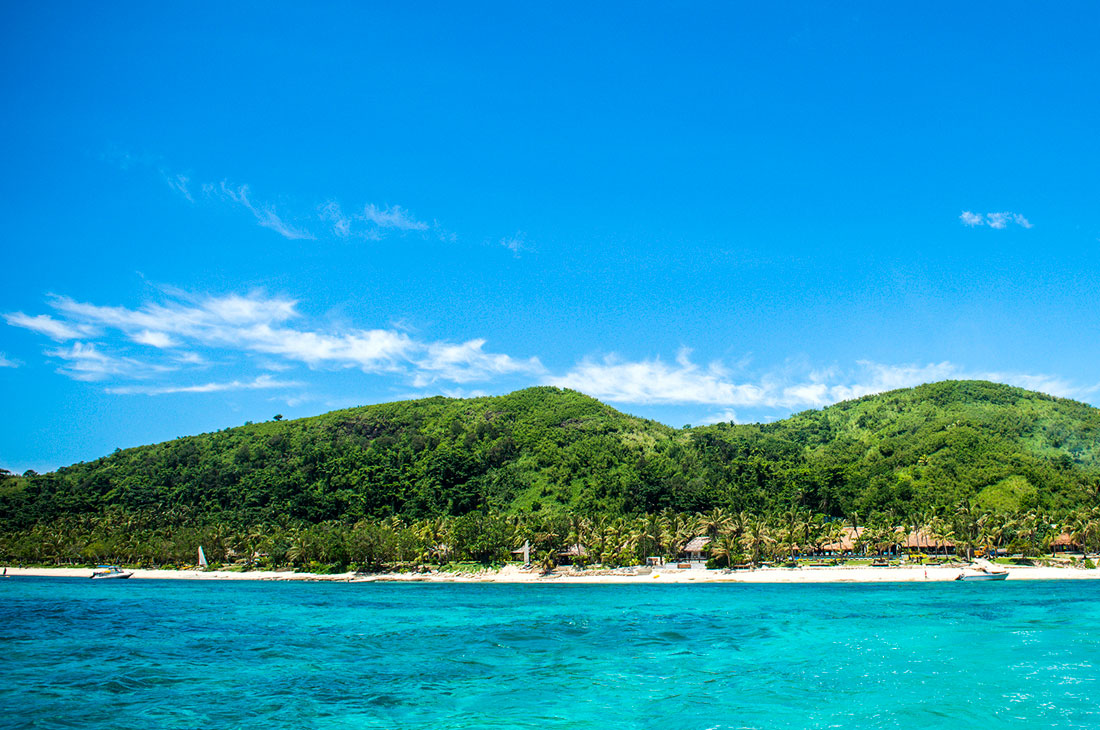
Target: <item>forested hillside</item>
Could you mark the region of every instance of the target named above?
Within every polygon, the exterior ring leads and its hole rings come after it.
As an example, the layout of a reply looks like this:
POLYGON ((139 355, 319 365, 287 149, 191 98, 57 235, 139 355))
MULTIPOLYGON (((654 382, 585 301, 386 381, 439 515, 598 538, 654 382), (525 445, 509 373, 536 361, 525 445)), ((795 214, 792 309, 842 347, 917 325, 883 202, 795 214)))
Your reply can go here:
POLYGON ((0 513, 6 526, 115 508, 158 511, 168 521, 176 514, 232 515, 235 521, 262 522, 281 517, 314 521, 395 515, 420 517, 473 511, 619 513, 704 510, 716 507, 768 511, 793 505, 840 517, 852 511, 895 510, 901 512, 970 502, 1001 508, 1074 506, 1094 497, 1100 474, 1100 410, 1088 405, 986 382, 950 381, 858 399, 765 425, 719 425, 681 430, 623 414, 575 391, 537 387, 494 398, 450 399, 441 397, 349 409, 293 421, 270 421, 123 451, 48 474, 7 478, 0 494, 0 513))
POLYGON ((45 474, 6 475, 0 485, 0 534, 26 536, 46 526, 128 525, 148 531, 203 527, 240 531, 267 525, 352 524, 363 521, 411 521, 464 514, 613 517, 720 510, 765 515, 796 509, 828 518, 876 514, 904 515, 962 507, 1006 514, 1038 510, 1049 514, 1096 506, 1100 476, 1100 410, 1084 404, 987 382, 949 381, 862 398, 764 425, 725 424, 680 430, 623 414, 580 393, 541 386, 498 397, 467 399, 433 398, 348 409, 294 421, 269 421, 127 450, 45 474))

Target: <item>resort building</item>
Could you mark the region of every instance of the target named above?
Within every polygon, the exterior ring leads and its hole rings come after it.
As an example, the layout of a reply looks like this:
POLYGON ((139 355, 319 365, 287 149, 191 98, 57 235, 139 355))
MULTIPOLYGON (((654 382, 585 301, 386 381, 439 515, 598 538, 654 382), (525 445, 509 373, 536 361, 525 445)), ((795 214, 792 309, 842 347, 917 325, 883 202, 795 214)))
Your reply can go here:
POLYGON ((910 532, 902 544, 903 548, 910 552, 927 552, 948 554, 955 552, 955 544, 948 540, 934 536, 926 528, 910 532))
POLYGON ((698 536, 691 539, 685 546, 681 552, 681 556, 688 561, 697 562, 705 562, 707 558, 706 550, 711 541, 710 536, 698 536))

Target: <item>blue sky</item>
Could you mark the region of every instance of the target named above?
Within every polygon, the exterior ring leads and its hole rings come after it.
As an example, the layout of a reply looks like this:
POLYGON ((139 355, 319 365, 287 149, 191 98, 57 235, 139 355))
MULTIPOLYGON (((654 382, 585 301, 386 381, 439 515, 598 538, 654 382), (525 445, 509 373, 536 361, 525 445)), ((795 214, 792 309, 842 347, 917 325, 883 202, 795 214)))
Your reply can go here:
POLYGON ((171 9, 140 4, 5 4, 1 9, 0 139, 5 284, 0 289, 0 390, 8 413, 0 429, 0 467, 43 471, 131 446, 258 420, 429 395, 497 394, 540 383, 578 388, 625 411, 673 424, 768 420, 858 395, 948 378, 987 378, 1100 404, 1098 292, 1100 288, 1100 49, 1094 40, 1100 12, 1090 3, 1039 6, 997 2, 929 9, 881 4, 422 4, 228 4, 171 9))

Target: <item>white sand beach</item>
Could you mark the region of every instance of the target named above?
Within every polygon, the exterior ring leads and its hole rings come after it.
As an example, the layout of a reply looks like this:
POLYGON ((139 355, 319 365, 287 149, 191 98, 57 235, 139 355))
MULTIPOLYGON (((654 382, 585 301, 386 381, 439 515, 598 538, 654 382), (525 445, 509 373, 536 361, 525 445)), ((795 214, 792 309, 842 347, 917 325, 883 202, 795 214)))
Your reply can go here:
MULTIPOLYGON (((549 574, 510 565, 498 570, 460 573, 454 572, 360 574, 356 573, 328 574, 301 573, 289 571, 212 571, 156 569, 133 569, 133 579, 232 581, 240 580, 265 581, 492 583, 571 584, 777 583, 864 583, 953 581, 964 568, 960 566, 820 567, 786 568, 768 567, 751 570, 679 570, 669 567, 646 569, 589 570, 581 571, 560 568, 549 574)), ((1060 567, 1006 566, 1009 580, 1100 580, 1100 569, 1060 567)), ((89 578, 93 571, 88 568, 25 568, 8 566, 8 576, 89 578)))

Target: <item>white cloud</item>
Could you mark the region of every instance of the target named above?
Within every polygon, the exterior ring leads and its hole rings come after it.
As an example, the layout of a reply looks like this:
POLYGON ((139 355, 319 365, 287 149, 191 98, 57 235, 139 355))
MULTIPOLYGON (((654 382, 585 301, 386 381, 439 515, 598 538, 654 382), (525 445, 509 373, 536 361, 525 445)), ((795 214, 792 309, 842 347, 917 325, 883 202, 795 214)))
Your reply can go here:
MULTIPOLYGON (((292 299, 256 293, 198 297, 178 295, 136 308, 95 305, 56 295, 49 302, 59 317, 8 314, 8 321, 63 341, 91 332, 101 333, 107 346, 77 341, 72 347, 49 350, 46 354, 66 361, 60 372, 81 380, 149 378, 170 371, 231 366, 245 356, 265 370, 277 371, 300 365, 327 370, 354 368, 370 374, 392 376, 415 387, 496 382, 505 377, 528 376, 544 384, 572 388, 613 403, 714 406, 717 420, 732 420, 735 408, 796 409, 822 406, 867 395, 946 379, 979 379, 1007 383, 1060 396, 1081 397, 1085 391, 1066 380, 1043 374, 970 370, 950 362, 890 364, 861 360, 850 366, 813 367, 803 362, 753 374, 743 362, 733 371, 718 360, 701 366, 684 347, 671 363, 659 357, 630 361, 613 354, 581 360, 565 372, 549 372, 537 357, 524 358, 486 350, 486 340, 479 338, 458 342, 429 339, 396 326, 371 329, 309 323, 292 299), (125 356, 127 341, 149 346, 150 363, 125 356)), ((269 375, 252 381, 235 373, 216 382, 198 386, 163 385, 153 382, 133 392, 202 392, 200 388, 280 387, 291 387, 269 375)))
MULTIPOLYGON (((293 323, 302 319, 293 300, 256 294, 193 298, 178 297, 165 303, 150 303, 136 309, 79 302, 64 296, 53 296, 50 305, 68 319, 64 322, 41 315, 49 321, 74 333, 89 330, 117 330, 134 342, 158 348, 203 346, 266 356, 265 369, 284 368, 295 362, 318 368, 358 368, 368 373, 402 375, 421 386, 441 380, 459 383, 489 380, 502 375, 522 373, 541 374, 545 371, 537 358, 517 359, 505 354, 485 351, 485 339, 476 339, 461 343, 420 340, 399 329, 317 328, 293 323)), ((197 354, 176 355, 175 363, 205 363, 197 354)))
POLYGON ((489 380, 496 376, 517 373, 539 374, 546 372, 539 360, 534 357, 524 360, 515 359, 508 355, 484 352, 485 339, 478 339, 459 344, 453 344, 441 342, 429 343, 423 348, 423 354, 416 356, 415 361, 417 372, 413 382, 416 387, 422 387, 438 379, 460 383, 489 380))
POLYGON ((16 361, 12 360, 7 357, 5 353, 0 353, 0 368, 15 368, 19 367, 20 363, 16 361))
POLYGON ((723 411, 709 415, 699 421, 699 425, 712 425, 718 423, 740 423, 736 413, 733 409, 725 409, 723 411))
POLYGON ((180 343, 168 335, 162 332, 147 330, 142 331, 130 336, 135 343, 147 345, 158 348, 169 348, 178 346, 180 343))
POLYGON ((332 224, 332 230, 333 234, 340 238, 347 238, 352 235, 352 218, 344 214, 340 205, 334 201, 329 201, 320 207, 319 213, 321 220, 326 221, 332 224))
MULTIPOLYGON (((889 365, 867 361, 858 361, 856 372, 846 374, 849 382, 831 384, 815 383, 820 389, 805 388, 801 393, 792 392, 789 402, 814 406, 820 406, 882 392, 948 379, 961 379, 959 369, 949 362, 925 364, 889 365)), ((796 391, 796 387, 787 391, 796 391)))
POLYGON ((230 391, 300 387, 302 383, 295 381, 279 381, 268 375, 262 375, 250 381, 212 382, 199 385, 185 386, 174 385, 153 387, 139 386, 126 386, 107 388, 106 392, 114 394, 140 394, 153 396, 158 395, 184 393, 208 393, 230 391))
POLYGON ((1035 374, 1004 372, 976 372, 955 379, 977 379, 1003 383, 1060 397, 1070 398, 1081 397, 1089 393, 1089 388, 1077 388, 1067 381, 1059 377, 1042 374, 1035 374))
POLYGON ((4 316, 9 325, 28 329, 46 335, 52 339, 62 341, 90 336, 98 333, 96 328, 86 324, 63 322, 44 314, 31 317, 21 312, 15 312, 4 316))
POLYGON ((767 393, 761 386, 753 384, 738 384, 724 380, 725 370, 718 362, 702 370, 690 361, 690 350, 684 348, 678 354, 675 365, 671 365, 658 358, 636 362, 624 362, 614 355, 609 355, 599 362, 587 358, 564 375, 545 378, 546 384, 575 389, 598 398, 616 402, 647 404, 694 403, 720 405, 758 405, 766 401, 767 393))
POLYGON ((525 233, 518 232, 513 235, 500 239, 500 245, 509 250, 518 257, 521 251, 529 250, 525 233))
POLYGON ((822 407, 842 401, 943 380, 990 380, 1064 397, 1081 396, 1084 391, 1061 379, 1045 375, 968 370, 947 361, 923 364, 886 364, 860 360, 853 368, 804 369, 802 374, 787 369, 769 372, 746 382, 734 382, 720 363, 713 363, 704 369, 692 363, 687 350, 682 350, 674 367, 658 359, 626 362, 611 354, 600 361, 584 360, 565 375, 545 377, 545 384, 572 388, 610 402, 640 404, 701 404, 723 406, 728 408, 703 423, 733 420, 737 416, 730 407, 797 409, 822 407))
MULTIPOLYGON (((415 218, 405 209, 400 206, 382 208, 373 204, 366 204, 360 213, 347 215, 337 201, 329 201, 320 206, 318 215, 322 221, 330 224, 333 235, 339 238, 357 238, 371 240, 381 240, 388 232, 424 232, 432 228, 439 230, 438 224, 432 226, 415 218)), ((440 240, 449 240, 448 235, 440 232, 440 240)))
POLYGON ((995 230, 1004 230, 1010 222, 1027 229, 1033 228, 1033 224, 1022 214, 1010 212, 997 212, 982 214, 969 211, 963 211, 959 218, 964 225, 971 227, 986 225, 995 230))
POLYGON ((100 381, 112 377, 144 378, 156 373, 165 372, 172 368, 142 362, 128 357, 121 357, 104 353, 93 343, 74 342, 71 347, 54 349, 44 352, 47 356, 61 359, 67 362, 58 371, 76 380, 85 381, 100 381))
MULTIPOLYGON (((316 238, 307 230, 293 227, 282 220, 276 212, 273 206, 262 204, 258 205, 253 203, 249 197, 249 189, 247 185, 242 185, 235 188, 229 186, 223 180, 220 185, 220 193, 229 200, 249 210, 254 216, 260 226, 274 231, 288 239, 294 240, 311 239, 316 238)), ((210 190, 212 186, 204 186, 205 190, 210 190)))
POLYGON ((161 170, 162 177, 170 188, 179 193, 190 202, 195 202, 189 189, 190 179, 183 175, 170 173, 164 170, 161 170))
POLYGON ((368 223, 382 229, 396 229, 406 231, 424 231, 428 229, 428 224, 415 219, 405 210, 399 206, 380 208, 372 204, 367 203, 359 217, 368 223))
POLYGON ((181 352, 174 355, 174 360, 179 363, 189 365, 208 365, 207 361, 200 355, 194 352, 181 352))

